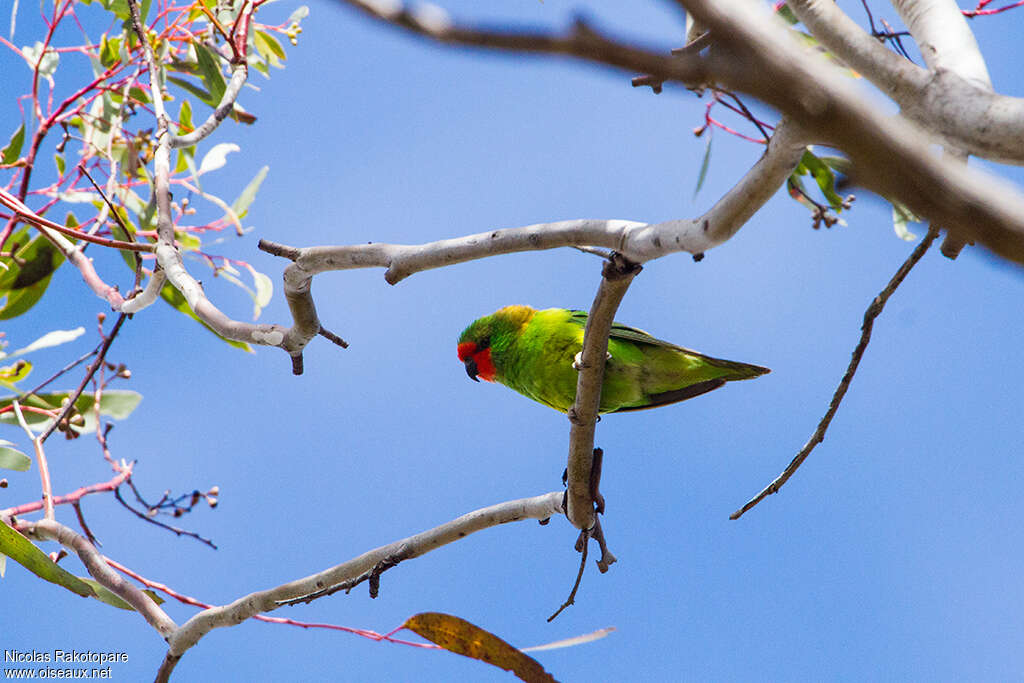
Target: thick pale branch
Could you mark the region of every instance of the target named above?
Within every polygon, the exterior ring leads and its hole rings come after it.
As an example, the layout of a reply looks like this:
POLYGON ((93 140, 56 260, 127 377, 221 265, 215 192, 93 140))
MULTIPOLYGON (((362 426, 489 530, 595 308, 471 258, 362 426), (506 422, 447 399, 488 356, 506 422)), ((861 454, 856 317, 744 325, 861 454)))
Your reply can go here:
POLYGON ((929 137, 908 122, 892 117, 867 102, 862 92, 848 79, 836 78, 835 70, 819 59, 811 59, 782 23, 753 0, 734 0, 726 6, 709 0, 684 0, 686 5, 720 40, 709 55, 709 68, 729 87, 751 94, 788 114, 814 137, 821 136, 847 153, 854 164, 853 181, 882 195, 902 201, 916 213, 968 240, 974 239, 1008 260, 1024 264, 1024 199, 1016 188, 1004 181, 932 154, 929 137))
POLYGON ((279 607, 281 602, 303 597, 360 577, 388 558, 400 557, 406 559, 417 557, 480 530, 506 523, 529 519, 547 519, 562 512, 563 493, 558 491, 531 498, 509 501, 477 510, 437 527, 367 552, 351 560, 324 571, 271 589, 255 592, 240 598, 228 605, 210 608, 195 615, 173 633, 168 640, 169 648, 163 669, 167 667, 171 669, 184 652, 197 643, 206 633, 215 628, 237 624, 258 613, 270 611, 279 607))
POLYGON ((232 73, 220 102, 216 108, 203 124, 188 134, 171 137, 169 144, 171 149, 175 149, 192 146, 209 136, 232 111, 236 100, 247 79, 247 65, 244 61, 232 66, 232 73))
POLYGON ((794 0, 788 4, 799 19, 824 46, 868 79, 901 106, 902 113, 943 138, 945 142, 978 156, 1013 164, 1024 164, 1024 99, 993 93, 981 54, 956 4, 942 0, 917 2, 903 1, 895 3, 919 45, 931 71, 917 66, 888 50, 862 29, 831 0, 794 0))
POLYGON ((807 141, 796 125, 784 120, 778 126, 763 155, 744 177, 701 217, 650 224, 625 220, 578 219, 497 230, 417 245, 376 243, 344 246, 319 246, 298 248, 261 240, 260 249, 295 261, 284 271, 284 291, 295 322, 280 345, 296 354, 321 331, 310 289, 313 276, 326 271, 379 267, 386 269, 385 280, 392 285, 418 272, 496 255, 562 247, 602 247, 615 251, 636 263, 683 251, 700 254, 730 239, 775 192, 798 164, 807 141))
MULTIPOLYGON (((882 195, 899 200, 924 217, 969 240, 975 239, 1007 259, 1024 264, 1024 199, 1011 185, 973 169, 966 169, 938 158, 930 151, 931 140, 924 132, 868 103, 862 91, 847 79, 837 77, 835 68, 798 43, 790 29, 755 0, 732 0, 726 3, 709 0, 678 0, 696 19, 710 30, 714 41, 706 54, 659 55, 640 48, 624 46, 578 23, 568 36, 480 30, 453 25, 445 16, 423 16, 394 3, 347 2, 381 19, 441 42, 527 52, 545 52, 566 55, 689 85, 710 82, 750 94, 788 115, 816 140, 822 139, 848 153, 855 166, 854 181, 882 195)), ((983 101, 962 97, 981 110, 975 120, 1012 121, 1022 136, 1024 131, 1010 98, 983 101)), ((941 98, 941 82, 963 81, 953 73, 937 74, 922 103, 939 120, 951 115, 950 101, 941 98)), ((1018 151, 1024 148, 1023 139, 1009 147, 1018 151)), ((966 144, 961 145, 971 153, 983 153, 966 144)), ((637 261, 636 255, 619 249, 626 256, 637 261)))
MULTIPOLYGON (((975 87, 987 91, 993 90, 987 66, 967 21, 959 7, 950 0, 895 0, 894 5, 916 41, 930 71, 935 74, 951 73, 969 82, 975 87)), ((948 234, 941 247, 942 254, 955 259, 965 244, 963 239, 948 234)), ((945 152, 947 157, 966 165, 968 154, 962 147, 947 145, 945 152)), ((985 139, 991 139, 992 134, 986 130, 985 139)))
MULTIPOLYGON (((174 228, 171 216, 170 169, 170 150, 173 142, 163 101, 163 88, 161 84, 161 72, 158 67, 150 44, 140 21, 137 0, 128 0, 133 27, 143 47, 150 78, 150 84, 157 122, 156 147, 154 154, 154 193, 157 210, 157 231, 158 241, 155 248, 158 263, 168 280, 184 297, 195 315, 224 338, 262 345, 280 346, 293 355, 299 354, 304 345, 295 345, 296 334, 288 328, 273 324, 255 324, 232 319, 217 308, 206 296, 199 282, 189 274, 184 265, 180 252, 174 244, 174 228)), ((246 73, 244 65, 235 67, 231 87, 235 90, 241 88, 246 73)), ((218 119, 215 111, 216 124, 207 123, 201 128, 207 135, 226 114, 218 119)), ((231 93, 227 91, 218 110, 224 108, 231 93)), ((152 294, 153 286, 147 288, 147 298, 152 294)))
MULTIPOLYGON (((913 37, 930 71, 937 72, 945 70, 955 73, 978 88, 992 90, 992 83, 986 65, 975 38, 961 10, 953 0, 893 0, 893 4, 913 37)), ((1018 119, 1016 128, 1022 125, 1018 119)))
POLYGON ((611 40, 581 19, 577 19, 573 26, 562 35, 540 32, 475 27, 453 24, 443 9, 430 5, 431 12, 421 11, 423 5, 406 8, 401 2, 364 0, 341 0, 346 4, 362 11, 379 20, 411 31, 426 38, 449 44, 510 51, 565 55, 613 65, 635 72, 654 74, 693 86, 699 86, 708 83, 702 61, 697 54, 668 55, 611 40))
POLYGON ((571 424, 567 474, 567 516, 573 525, 584 531, 590 531, 596 524, 593 494, 592 470, 595 432, 608 346, 608 340, 615 314, 622 299, 636 274, 641 270, 640 266, 613 254, 610 260, 605 263, 602 273, 602 279, 589 313, 584 333, 584 341, 579 364, 579 373, 575 403, 568 413, 571 424))

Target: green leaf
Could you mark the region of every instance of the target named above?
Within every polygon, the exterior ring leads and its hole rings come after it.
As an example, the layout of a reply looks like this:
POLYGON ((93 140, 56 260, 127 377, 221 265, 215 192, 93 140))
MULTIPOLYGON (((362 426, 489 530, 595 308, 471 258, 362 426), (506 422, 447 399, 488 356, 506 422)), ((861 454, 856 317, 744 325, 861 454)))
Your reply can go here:
MULTIPOLYGON (((117 419, 125 419, 132 413, 142 399, 141 393, 129 390, 105 390, 102 395, 102 401, 100 409, 101 416, 117 419)), ((96 429, 95 396, 90 393, 84 393, 75 401, 75 412, 83 418, 80 424, 71 424, 72 428, 79 433, 92 432, 96 429)), ((26 398, 23 404, 32 406, 46 410, 59 411, 70 395, 69 391, 35 394, 26 398)), ((50 421, 50 417, 33 412, 23 412, 25 420, 34 431, 43 431, 50 421)), ((17 417, 11 412, 0 414, 0 423, 17 424, 17 417)), ((8 406, 13 402, 13 397, 0 401, 0 408, 8 406)))
POLYGON ((63 176, 66 168, 66 163, 63 154, 55 154, 54 160, 59 176, 63 176))
POLYGON ((847 175, 849 174, 852 168, 852 164, 850 160, 845 157, 825 155, 820 155, 819 159, 835 171, 847 175))
POLYGON ((843 210, 843 200, 834 189, 835 181, 835 176, 831 168, 808 149, 804 153, 800 165, 813 177, 832 209, 838 213, 843 210))
POLYGON ((53 562, 50 557, 23 536, 6 524, 0 523, 0 552, 18 563, 44 580, 60 585, 82 596, 87 597, 93 596, 94 592, 91 586, 53 562))
POLYGON ((237 199, 232 203, 231 208, 239 219, 244 218, 247 214, 248 209, 254 200, 257 193, 269 170, 269 166, 263 166, 260 170, 244 189, 237 199))
POLYGON ((200 78, 212 97, 215 107, 221 100, 226 90, 226 83, 220 68, 220 61, 209 48, 194 39, 192 43, 196 53, 200 78))
MULTIPOLYGON (((9 447, 3 444, 0 448, 0 469, 4 469, 22 472, 29 471, 31 464, 31 458, 20 451, 9 447)), ((5 441, 1 443, 9 443, 5 441)))
POLYGON ((257 30, 254 34, 254 45, 259 55, 271 65, 278 68, 283 68, 282 61, 286 60, 286 55, 284 50, 278 41, 270 34, 266 32, 257 30))
POLYGON ((192 118, 192 113, 190 101, 186 99, 182 101, 182 102, 179 112, 178 122, 180 127, 179 130, 179 135, 185 134, 194 130, 194 126, 192 118))
POLYGON ((140 104, 147 104, 151 101, 148 92, 144 89, 138 86, 131 86, 129 89, 129 95, 131 99, 140 104))
POLYGON ((172 76, 167 76, 166 80, 177 85, 193 95, 212 108, 216 108, 219 101, 214 99, 210 93, 186 80, 172 76))
POLYGON ((12 164, 19 158, 25 137, 25 125, 23 122, 11 137, 8 143, 0 152, 0 163, 7 164, 12 164))
POLYGON ((0 300, 5 300, 0 310, 0 319, 10 319, 27 311, 44 295, 52 274, 64 261, 63 255, 43 235, 38 235, 30 240, 28 228, 24 228, 11 238, 11 244, 21 245, 13 256, 0 257, 0 300))
POLYGON ((694 198, 698 194, 706 179, 707 173, 709 166, 711 156, 712 140, 713 136, 707 131, 707 139, 704 153, 700 169, 699 171, 697 183, 694 192, 694 198))
POLYGON ((164 285, 161 291, 161 297, 174 308, 180 312, 196 321, 209 331, 217 336, 231 346, 251 353, 253 350, 249 344, 235 340, 230 340, 225 338, 218 334, 204 322, 199 319, 191 309, 184 297, 178 290, 168 283, 164 285))
MULTIPOLYGON (((136 227, 128 216, 128 212, 123 207, 119 206, 114 208, 120 221, 114 220, 111 227, 112 235, 115 239, 128 242, 135 241, 134 236, 137 231, 136 227), (122 223, 128 228, 122 227, 122 223)), ((119 253, 130 269, 135 270, 136 263, 142 259, 137 252, 124 249, 118 249, 119 253)))
POLYGON ((0 320, 6 320, 14 318, 27 312, 41 299, 50 282, 50 275, 30 287, 10 291, 6 293, 3 306, 0 310, 0 320))
POLYGON ((792 11, 785 3, 776 10, 776 15, 783 19, 791 25, 795 25, 799 20, 792 11))
POLYGON ((22 359, 11 365, 0 367, 0 383, 13 390, 17 390, 14 386, 16 383, 26 378, 30 373, 33 367, 31 363, 22 359))
MULTIPOLYGON (((123 610, 134 611, 132 606, 115 593, 93 579, 86 577, 78 577, 82 581, 92 587, 95 593, 93 597, 104 603, 123 610)), ((164 600, 151 590, 143 590, 143 592, 158 605, 163 604, 164 600)))
POLYGON ((901 239, 905 241, 913 241, 917 239, 917 235, 909 231, 907 224, 911 222, 918 223, 924 222, 907 207, 901 203, 893 201, 892 208, 893 224, 896 235, 901 239))
POLYGON ((120 39, 116 38, 108 39, 107 35, 101 36, 100 53, 100 61, 103 66, 108 68, 119 62, 120 58, 120 39))

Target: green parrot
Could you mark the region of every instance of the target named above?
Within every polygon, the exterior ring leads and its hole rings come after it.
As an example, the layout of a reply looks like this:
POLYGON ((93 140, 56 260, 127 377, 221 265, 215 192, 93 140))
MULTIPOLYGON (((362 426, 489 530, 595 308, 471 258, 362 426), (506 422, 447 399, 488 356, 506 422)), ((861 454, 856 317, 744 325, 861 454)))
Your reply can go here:
MULTIPOLYGON (((557 308, 537 310, 525 305, 512 305, 474 321, 459 336, 457 353, 471 379, 500 383, 532 399, 565 413, 574 403, 578 377, 577 367, 588 313, 557 308)), ((641 330, 614 323, 610 334, 599 413, 608 413, 645 409, 682 401, 719 388, 728 381, 754 378, 769 372, 768 368, 710 357, 655 338, 641 330)))

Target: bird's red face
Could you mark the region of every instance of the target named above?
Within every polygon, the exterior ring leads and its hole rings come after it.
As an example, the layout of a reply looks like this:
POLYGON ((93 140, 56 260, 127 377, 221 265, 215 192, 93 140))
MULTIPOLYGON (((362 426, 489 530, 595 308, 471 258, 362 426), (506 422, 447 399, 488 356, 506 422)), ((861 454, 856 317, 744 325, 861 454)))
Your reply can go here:
POLYGON ((478 377, 490 382, 494 382, 495 368, 492 361, 490 348, 485 339, 481 344, 471 341, 462 342, 457 346, 458 357, 465 365, 468 376, 475 381, 479 381, 478 377))

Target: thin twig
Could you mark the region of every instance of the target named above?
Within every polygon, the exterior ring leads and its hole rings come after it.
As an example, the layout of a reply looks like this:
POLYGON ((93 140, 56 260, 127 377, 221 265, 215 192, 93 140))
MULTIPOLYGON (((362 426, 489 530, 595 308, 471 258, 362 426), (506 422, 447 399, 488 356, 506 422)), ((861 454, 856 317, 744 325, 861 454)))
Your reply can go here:
POLYGON ((589 530, 582 530, 577 544, 580 548, 581 557, 578 572, 573 586, 566 600, 552 615, 547 618, 548 624, 552 621, 565 609, 574 604, 575 598, 585 569, 588 552, 589 530))
MULTIPOLYGON (((185 536, 193 538, 207 545, 215 550, 218 549, 217 545, 210 540, 202 536, 197 533, 176 527, 157 520, 144 513, 137 510, 127 503, 121 495, 119 487, 114 489, 115 497, 119 503, 138 517, 154 525, 165 529, 172 532, 177 536, 185 536)), ((127 482, 135 494, 137 499, 144 505, 146 504, 142 499, 133 482, 129 480, 127 482)), ((148 510, 156 509, 147 505, 148 510)))
POLYGON ((20 425, 32 441, 40 474, 45 519, 50 520, 55 520, 54 506, 51 481, 49 473, 48 464, 43 445, 43 437, 35 436, 25 419, 19 401, 13 400, 12 406, 20 425))
POLYGON ((850 362, 845 373, 833 395, 827 411, 808 441, 780 475, 741 508, 730 515, 730 519, 736 520, 766 497, 777 492, 796 471, 817 445, 823 441, 826 432, 848 389, 870 340, 874 321, 884 308, 886 303, 912 269, 920 260, 937 237, 939 230, 933 224, 927 234, 899 268, 887 285, 871 303, 864 314, 861 337, 852 354, 850 362))
POLYGON ((89 358, 95 355, 103 344, 102 340, 93 350, 88 352, 65 366, 31 390, 25 392, 18 396, 18 400, 22 402, 30 396, 35 395, 42 389, 89 358))
POLYGON ((120 314, 111 331, 105 338, 95 359, 88 369, 80 384, 70 396, 62 412, 56 420, 52 421, 44 432, 39 437, 40 443, 44 442, 62 422, 68 418, 85 387, 102 364, 109 349, 128 314, 120 314))

